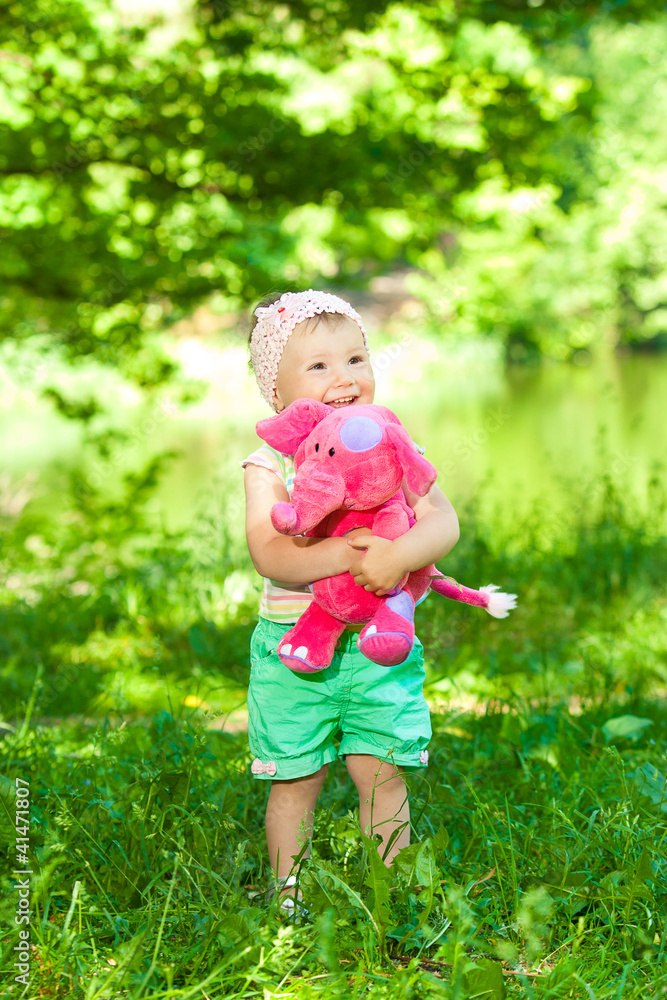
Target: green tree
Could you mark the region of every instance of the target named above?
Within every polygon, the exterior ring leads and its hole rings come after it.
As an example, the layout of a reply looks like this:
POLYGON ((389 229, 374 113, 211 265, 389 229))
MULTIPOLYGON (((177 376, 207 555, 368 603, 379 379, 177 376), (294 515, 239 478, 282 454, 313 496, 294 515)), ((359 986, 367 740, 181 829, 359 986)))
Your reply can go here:
MULTIPOLYGON (((121 27, 101 0, 1 0, 0 213, 2 244, 0 322, 5 337, 48 336, 72 357, 92 355, 148 386, 161 382, 172 366, 148 345, 152 334, 207 300, 218 311, 236 310, 273 287, 291 283, 362 284, 398 260, 418 266, 446 285, 434 296, 422 287, 436 320, 457 317, 459 330, 530 341, 525 331, 543 306, 530 292, 515 304, 516 317, 497 323, 506 301, 475 262, 490 240, 515 245, 529 282, 533 257, 545 255, 544 229, 574 209, 585 184, 586 133, 596 121, 584 59, 565 56, 588 48, 585 26, 603 5, 568 0, 548 10, 511 3, 330 3, 202 2, 195 7, 192 29, 168 51, 153 51, 150 30, 121 27), (457 267, 471 271, 466 285, 480 307, 452 308, 446 287, 457 267), (518 220, 512 199, 518 195, 538 207, 518 220), (486 208, 489 190, 509 200, 499 214, 486 208), (481 236, 482 243, 470 249, 459 234, 465 229, 481 236)), ((615 5, 622 16, 644 16, 650 7, 637 1, 615 5)), ((540 333, 533 338, 538 350, 551 348, 540 333)))

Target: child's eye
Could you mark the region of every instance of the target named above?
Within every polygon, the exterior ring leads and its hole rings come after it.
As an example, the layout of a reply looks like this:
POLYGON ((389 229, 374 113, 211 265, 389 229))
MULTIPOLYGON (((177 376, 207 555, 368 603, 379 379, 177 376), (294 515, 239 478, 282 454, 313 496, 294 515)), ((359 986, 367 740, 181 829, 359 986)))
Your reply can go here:
POLYGON ((319 370, 324 368, 324 364, 322 363, 317 363, 313 365, 312 365, 309 370, 319 370))
POLYGON ((359 356, 354 356, 354 357, 350 359, 350 363, 363 363, 364 359, 363 357, 359 356))

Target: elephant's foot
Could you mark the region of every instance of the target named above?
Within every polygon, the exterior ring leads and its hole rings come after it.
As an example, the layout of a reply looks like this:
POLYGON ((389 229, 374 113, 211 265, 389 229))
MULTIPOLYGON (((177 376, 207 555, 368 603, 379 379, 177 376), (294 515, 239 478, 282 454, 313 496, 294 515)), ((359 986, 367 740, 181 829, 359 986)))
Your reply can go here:
POLYGON ((411 595, 403 591, 387 599, 368 625, 361 631, 357 644, 360 651, 370 660, 383 666, 393 666, 405 661, 413 648, 414 640, 414 602, 411 595))
POLYGON ((281 662, 291 670, 301 673, 311 673, 318 672, 329 666, 333 657, 337 641, 344 630, 344 624, 335 619, 313 602, 294 627, 285 634, 278 646, 278 655, 281 662))
MULTIPOLYGON (((305 673, 314 673, 322 670, 329 666, 333 655, 333 650, 329 653, 316 649, 312 643, 308 646, 301 644, 287 642, 283 641, 278 650, 278 656, 282 663, 294 672, 305 673)), ((287 632, 285 639, 289 636, 287 632)))

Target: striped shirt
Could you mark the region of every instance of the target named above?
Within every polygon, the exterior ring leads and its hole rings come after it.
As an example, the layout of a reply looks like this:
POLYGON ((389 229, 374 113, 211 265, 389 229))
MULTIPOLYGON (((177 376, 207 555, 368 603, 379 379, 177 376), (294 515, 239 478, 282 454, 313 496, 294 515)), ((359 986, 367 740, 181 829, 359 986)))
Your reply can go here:
MULTIPOLYGON (((285 624, 296 622, 312 601, 312 595, 308 585, 300 586, 264 578, 262 596, 260 601, 259 616, 274 622, 285 624)), ((275 473, 282 482, 291 497, 295 476, 293 456, 284 455, 266 444, 264 444, 240 463, 243 468, 250 464, 266 468, 275 473)))

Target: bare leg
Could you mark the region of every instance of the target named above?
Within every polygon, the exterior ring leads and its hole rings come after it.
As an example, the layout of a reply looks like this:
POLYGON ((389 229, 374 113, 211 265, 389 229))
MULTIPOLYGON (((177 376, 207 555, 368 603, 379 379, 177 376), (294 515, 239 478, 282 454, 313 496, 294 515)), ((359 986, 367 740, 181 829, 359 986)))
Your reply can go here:
POLYGON ((281 878, 290 874, 295 868, 294 856, 298 856, 306 844, 303 858, 310 855, 309 843, 313 828, 313 815, 316 802, 326 776, 328 765, 324 765, 321 769, 313 774, 293 780, 272 782, 266 813, 266 829, 267 843, 271 867, 277 877, 281 878))
POLYGON ((354 754, 346 757, 347 768, 359 794, 361 831, 369 835, 378 833, 383 837, 378 851, 388 867, 398 852, 410 844, 410 813, 407 792, 402 769, 389 762, 382 762, 373 756, 354 754), (399 830, 388 852, 386 846, 393 833, 399 830))

